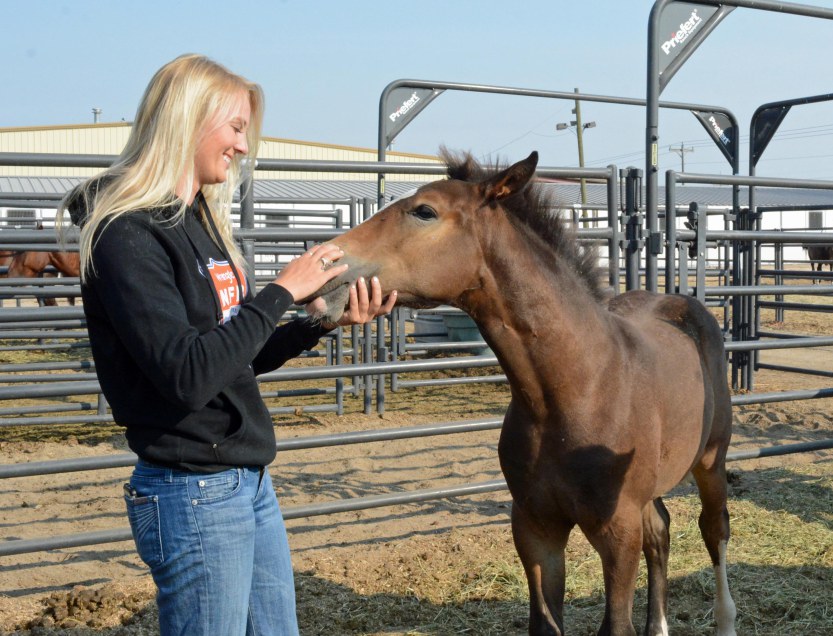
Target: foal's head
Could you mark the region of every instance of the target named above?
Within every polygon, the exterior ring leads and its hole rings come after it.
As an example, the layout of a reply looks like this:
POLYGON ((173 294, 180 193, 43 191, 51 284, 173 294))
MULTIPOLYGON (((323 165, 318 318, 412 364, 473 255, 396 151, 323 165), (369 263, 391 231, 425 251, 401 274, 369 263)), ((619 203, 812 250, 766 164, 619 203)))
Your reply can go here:
POLYGON ((455 303, 465 291, 479 287, 484 271, 484 252, 497 242, 489 239, 496 231, 506 230, 506 224, 496 222, 497 215, 507 216, 512 224, 531 227, 534 240, 546 242, 555 249, 562 247, 575 251, 561 225, 551 214, 551 204, 531 182, 538 160, 537 152, 506 168, 486 168, 477 163, 469 154, 455 155, 443 150, 443 157, 448 166, 448 179, 427 184, 411 195, 393 202, 363 223, 334 240, 346 253, 340 262, 350 264, 349 271, 323 288, 321 295, 327 302, 329 319, 340 315, 348 296, 348 286, 360 276, 378 276, 386 293, 394 289, 398 290, 398 304, 418 308, 455 303))

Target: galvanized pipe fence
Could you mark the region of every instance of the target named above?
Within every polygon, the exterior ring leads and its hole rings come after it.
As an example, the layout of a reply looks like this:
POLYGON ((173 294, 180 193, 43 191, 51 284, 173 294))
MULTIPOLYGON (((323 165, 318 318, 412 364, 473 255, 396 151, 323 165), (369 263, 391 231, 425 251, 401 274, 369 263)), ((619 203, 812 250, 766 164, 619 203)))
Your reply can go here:
MULTIPOLYGON (((694 295, 704 301, 706 296, 732 298, 732 317, 731 342, 756 342, 761 338, 757 330, 760 324, 761 296, 816 295, 833 295, 833 286, 811 285, 761 285, 757 271, 761 268, 760 256, 762 244, 782 245, 786 243, 817 244, 831 243, 831 235, 820 232, 797 232, 769 231, 758 229, 729 229, 721 231, 709 230, 705 212, 696 202, 690 202, 688 217, 691 230, 677 230, 675 214, 665 214, 666 279, 665 292, 674 291, 678 286, 687 285, 687 276, 678 275, 679 267, 674 257, 677 240, 694 246, 697 258, 694 295), (707 240, 724 241, 740 246, 741 257, 732 262, 731 283, 707 289, 705 281, 705 253, 707 240)), ((833 190, 833 182, 828 181, 677 173, 669 170, 666 174, 666 210, 677 210, 677 184, 701 184, 758 187, 774 187, 800 189, 833 190)), ((757 357, 753 346, 750 352, 743 350, 732 356, 732 380, 734 387, 753 391, 757 357)), ((734 216, 735 222, 746 228, 751 218, 758 218, 757 210, 746 211, 741 215, 738 210, 734 216)))
MULTIPOLYGON (((507 490, 505 479, 495 479, 482 482, 415 490, 403 493, 389 493, 286 508, 282 510, 285 520, 407 504, 507 490)), ((294 439, 289 443, 278 442, 278 451, 350 444, 499 429, 503 420, 482 420, 439 424, 428 426, 393 429, 294 439)), ((0 543, 0 557, 20 554, 133 540, 129 527, 114 529, 50 537, 13 540, 0 543)), ((33 466, 11 467, 19 469, 7 471, 0 467, 0 478, 19 477, 132 466, 137 458, 131 452, 97 460, 60 460, 39 463, 33 466)), ((799 443, 730 452, 726 458, 729 462, 799 453, 814 452, 833 448, 833 439, 799 443)))
MULTIPOLYGON (((263 383, 299 381, 353 379, 354 385, 338 394, 335 409, 341 412, 343 393, 363 394, 365 412, 371 412, 374 383, 377 411, 384 411, 384 378, 388 376, 395 391, 397 375, 417 372, 494 367, 499 364, 493 355, 417 360, 403 360, 421 351, 482 347, 482 342, 407 344, 403 314, 391 318, 389 339, 384 318, 377 321, 375 338, 371 327, 351 329, 351 346, 346 348, 342 329, 327 342, 325 365, 277 370, 260 378, 263 383)), ((90 397, 87 402, 1 409, 0 427, 50 423, 111 422, 90 362, 52 364, 48 366, 0 365, 0 401, 42 398, 90 397), (35 414, 64 413, 74 410, 84 411, 84 415, 31 417, 35 414), (34 377, 39 371, 55 375, 53 383, 34 377), (6 381, 14 374, 23 379, 6 381)), ((656 238, 645 231, 640 170, 630 169, 619 174, 615 166, 604 169, 540 169, 542 175, 560 178, 605 179, 608 194, 607 227, 578 228, 579 239, 607 246, 608 279, 613 290, 620 290, 624 263, 624 288, 640 288, 645 248, 656 238)), ((681 293, 692 293, 705 302, 782 293, 823 294, 818 286, 781 286, 739 285, 736 271, 729 278, 727 265, 717 270, 721 285, 706 287, 707 270, 699 249, 708 244, 729 244, 735 241, 779 241, 765 232, 710 231, 693 206, 697 223, 692 230, 676 230, 676 223, 667 223, 665 237, 667 257, 673 264, 666 272, 666 287, 679 276, 681 293), (689 291, 683 246, 695 245, 697 249, 696 286, 689 291)), ((371 212, 372 202, 349 201, 349 223, 340 227, 337 214, 324 215, 326 227, 285 227, 284 222, 295 214, 265 213, 261 217, 278 222, 263 222, 252 198, 241 197, 240 227, 235 233, 244 246, 257 281, 268 281, 280 266, 279 259, 311 241, 327 241, 371 212), (286 251, 261 249, 265 242, 292 246, 286 251)), ((294 508, 283 511, 288 519, 504 490, 503 479, 486 482, 373 496, 294 508)), ((278 451, 497 429, 501 420, 478 420, 348 433, 279 441, 278 451)), ((82 330, 84 323, 82 308, 29 307, 0 307, 0 340, 8 333, 23 338, 24 334, 64 339, 63 330, 82 330)), ((256 165, 257 170, 302 170, 351 172, 442 174, 441 166, 369 162, 321 162, 267 160, 256 165)), ((136 457, 129 453, 106 457, 0 466, 0 479, 130 466, 136 457)), ((0 556, 68 547, 76 547, 131 539, 128 528, 55 537, 10 541, 0 544, 0 556)), ((732 357, 761 349, 832 345, 832 338, 799 338, 767 342, 731 338, 726 346, 732 357)), ((735 405, 833 397, 833 389, 809 390, 739 395, 732 398, 735 405)), ((832 448, 833 440, 733 452, 731 461, 832 448)), ((16 230, 9 244, 38 249, 54 249, 57 245, 46 241, 42 231, 16 230)), ((462 384, 474 381, 504 381, 504 376, 444 379, 435 382, 462 384)), ((815 234, 790 235, 793 241, 824 242, 815 234)), ((678 209, 672 192, 666 203, 675 221, 678 209)), ((399 388, 422 386, 430 381, 399 382, 399 388)), ((693 175, 673 174, 670 183, 685 182, 693 175)), ((38 155, 35 165, 55 165, 55 155, 49 161, 38 155)), ((29 156, 18 156, 15 165, 24 165, 29 156)), ((26 292, 49 288, 49 281, 26 292)), ((0 250, 7 235, 0 231, 0 250)), ((334 408, 324 404, 304 408, 334 408)), ((759 178, 757 185, 773 185, 759 178)), ((0 165, 9 158, 0 153, 0 165)), ((275 391, 270 397, 285 395, 275 391)))

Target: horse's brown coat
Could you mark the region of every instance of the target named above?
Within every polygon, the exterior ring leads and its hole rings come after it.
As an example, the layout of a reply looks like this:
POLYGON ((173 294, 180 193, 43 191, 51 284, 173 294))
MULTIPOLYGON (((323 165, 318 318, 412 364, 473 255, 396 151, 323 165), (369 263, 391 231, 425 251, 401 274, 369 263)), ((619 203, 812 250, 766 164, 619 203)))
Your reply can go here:
MULTIPOLYGON (((76 277, 80 276, 80 258, 78 252, 67 252, 57 251, 51 252, 25 251, 16 253, 9 259, 7 274, 8 278, 33 278, 42 276, 44 272, 50 265, 59 273, 65 276, 76 277)), ((45 298, 42 303, 48 306, 56 306, 55 298, 45 298)), ((74 298, 69 298, 69 303, 74 304, 74 298)))
POLYGON ((378 276, 386 292, 397 289, 400 304, 417 307, 451 304, 471 314, 507 374, 512 394, 499 442, 499 459, 514 502, 512 514, 513 536, 530 585, 530 634, 563 634, 564 552, 570 530, 578 525, 602 558, 607 606, 600 634, 633 634, 632 605, 640 551, 647 557, 649 577, 648 634, 666 634, 668 515, 660 497, 691 472, 698 484, 704 508, 699 525, 717 573, 723 604, 715 609, 719 634, 734 634, 734 608, 725 585, 725 545, 729 537, 725 459, 731 433, 731 412, 722 335, 716 320, 693 298, 634 291, 605 300, 605 293, 594 281, 596 256, 578 248, 573 234, 559 220, 549 217, 549 204, 531 181, 537 161, 536 154, 500 172, 484 170, 468 156, 460 160, 448 155, 450 180, 429 183, 335 240, 344 249, 348 272, 321 291, 334 317, 344 308, 347 285, 361 276, 378 276))

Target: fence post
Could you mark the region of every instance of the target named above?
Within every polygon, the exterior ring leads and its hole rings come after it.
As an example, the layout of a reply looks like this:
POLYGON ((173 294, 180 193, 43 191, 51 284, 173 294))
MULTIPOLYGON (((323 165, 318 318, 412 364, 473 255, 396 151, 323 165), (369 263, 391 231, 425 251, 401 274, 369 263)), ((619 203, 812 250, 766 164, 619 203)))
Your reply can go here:
POLYGON ((676 281, 676 269, 675 264, 676 248, 676 172, 669 169, 666 174, 665 229, 665 292, 669 294, 673 293, 677 290, 676 281))
MULTIPOLYGON (((784 269, 783 248, 784 244, 779 242, 774 245, 775 271, 776 269, 774 284, 777 286, 783 285, 784 281, 782 271, 784 269)), ((785 317, 784 311, 784 307, 776 307, 775 318, 777 322, 783 322, 785 317)), ((775 294, 775 302, 784 302, 784 294, 775 294)))
POLYGON ((678 289, 678 293, 685 295, 690 295, 690 289, 688 283, 689 272, 688 268, 689 250, 692 244, 688 242, 679 241, 677 245, 678 272, 679 278, 678 289))
POLYGON ((643 245, 642 234, 643 218, 639 206, 642 171, 632 167, 621 171, 621 176, 625 177, 625 214, 624 218, 626 223, 624 244, 626 273, 626 290, 640 289, 640 256, 643 245))
MULTIPOLYGON (((241 229, 254 229, 254 196, 253 170, 249 169, 245 178, 240 185, 240 225, 241 229)), ((255 278, 254 241, 250 239, 245 239, 241 241, 243 255, 247 263, 250 278, 253 282, 255 278)))
POLYGON ((708 221, 706 209, 701 210, 696 202, 691 202, 688 213, 690 221, 695 227, 696 235, 695 241, 696 257, 696 283, 695 294, 696 298, 705 304, 706 300, 705 294, 706 262, 706 236, 708 228, 708 221))
POLYGON ((620 247, 622 243, 621 230, 621 221, 619 217, 620 207, 617 177, 618 172, 615 165, 610 165, 607 181, 608 216, 608 226, 611 231, 608 247, 608 257, 609 282, 615 294, 620 294, 620 247))

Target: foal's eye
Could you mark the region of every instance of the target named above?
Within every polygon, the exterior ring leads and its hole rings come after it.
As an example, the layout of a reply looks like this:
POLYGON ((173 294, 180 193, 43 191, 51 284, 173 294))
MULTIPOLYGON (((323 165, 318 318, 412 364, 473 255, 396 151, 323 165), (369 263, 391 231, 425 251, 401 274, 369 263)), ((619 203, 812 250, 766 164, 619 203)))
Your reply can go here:
POLYGON ((437 218, 437 214, 435 210, 431 207, 427 205, 420 205, 412 211, 413 215, 422 220, 432 220, 437 218))

